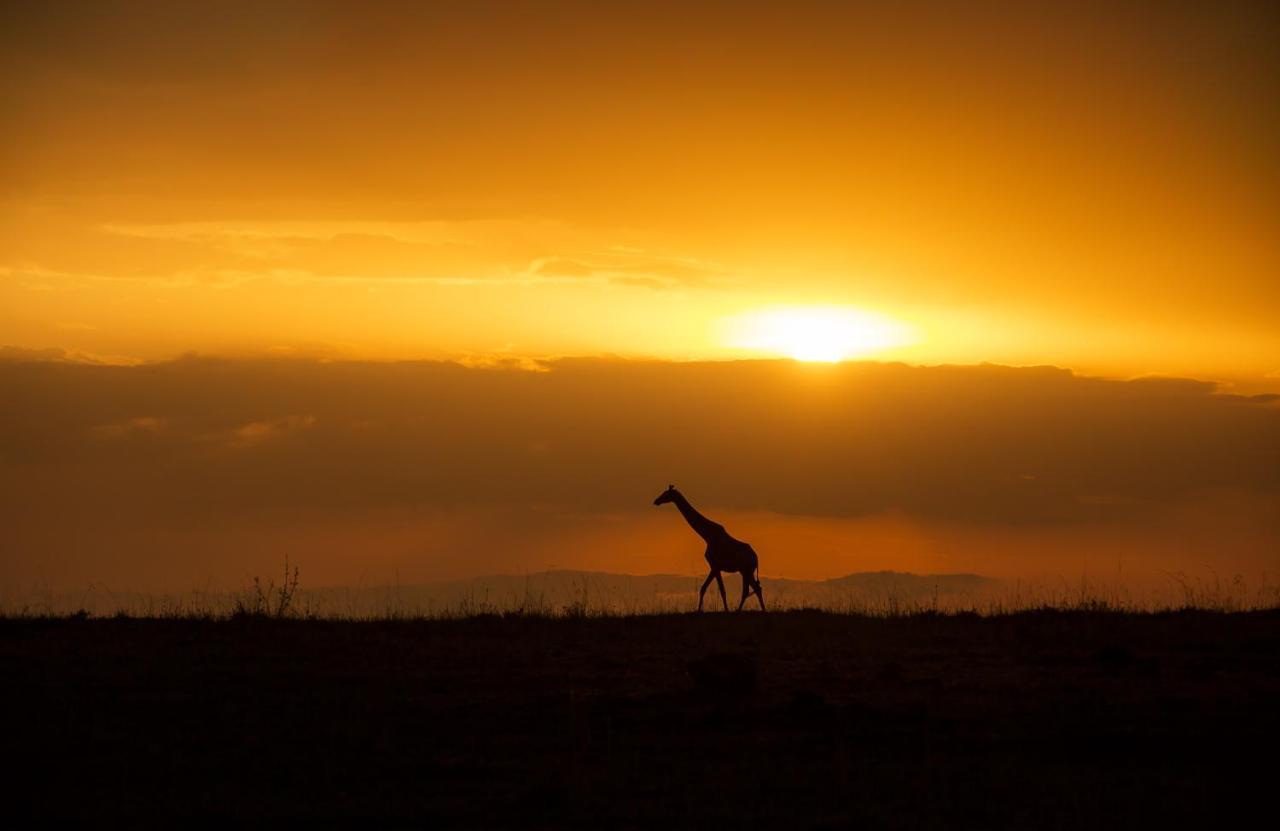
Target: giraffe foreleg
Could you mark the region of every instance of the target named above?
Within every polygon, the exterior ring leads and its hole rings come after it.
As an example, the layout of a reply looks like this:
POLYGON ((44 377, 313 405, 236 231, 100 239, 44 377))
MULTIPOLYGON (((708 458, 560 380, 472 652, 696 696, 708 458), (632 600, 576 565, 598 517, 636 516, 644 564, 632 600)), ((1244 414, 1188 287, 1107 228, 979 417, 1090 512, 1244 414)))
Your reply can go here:
POLYGON ((698 611, 701 612, 703 609, 703 601, 706 592, 713 579, 717 576, 713 570, 708 576, 701 586, 699 593, 698 611))
POLYGON ((717 570, 714 574, 722 600, 724 611, 728 611, 727 597, 723 580, 720 573, 717 570))

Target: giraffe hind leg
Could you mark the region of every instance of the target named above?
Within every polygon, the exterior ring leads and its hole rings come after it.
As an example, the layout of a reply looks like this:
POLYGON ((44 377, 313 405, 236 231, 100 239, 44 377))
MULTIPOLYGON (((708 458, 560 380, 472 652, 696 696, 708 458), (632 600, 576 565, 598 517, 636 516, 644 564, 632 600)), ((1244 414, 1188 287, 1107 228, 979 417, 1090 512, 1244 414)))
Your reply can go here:
POLYGON ((744 572, 742 576, 742 589, 740 601, 736 611, 741 611, 746 600, 754 589, 754 585, 750 576, 744 572))
POLYGON ((720 573, 716 572, 714 575, 718 586, 720 595, 722 599, 723 610, 727 612, 729 609, 727 602, 727 597, 723 580, 720 573))

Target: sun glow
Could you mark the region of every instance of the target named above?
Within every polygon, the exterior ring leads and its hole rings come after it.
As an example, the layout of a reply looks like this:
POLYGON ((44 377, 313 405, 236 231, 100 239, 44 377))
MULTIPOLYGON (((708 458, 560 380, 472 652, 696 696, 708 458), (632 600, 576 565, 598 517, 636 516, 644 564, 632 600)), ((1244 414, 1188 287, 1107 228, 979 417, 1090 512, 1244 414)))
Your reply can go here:
POLYGON ((911 328, 900 322, 879 314, 857 309, 841 307, 789 307, 764 310, 740 316, 732 321, 730 341, 733 346, 809 362, 834 362, 859 357, 912 342, 914 338, 911 328))

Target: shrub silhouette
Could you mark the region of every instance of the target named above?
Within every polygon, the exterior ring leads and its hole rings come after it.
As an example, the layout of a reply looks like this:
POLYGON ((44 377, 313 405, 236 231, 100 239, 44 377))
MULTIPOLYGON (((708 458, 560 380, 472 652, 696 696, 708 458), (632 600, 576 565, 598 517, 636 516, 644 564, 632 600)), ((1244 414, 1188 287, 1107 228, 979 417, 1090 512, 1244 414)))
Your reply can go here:
POLYGON ((278 587, 273 580, 268 582, 264 588, 261 578, 253 576, 252 592, 236 597, 232 618, 284 618, 292 615, 299 584, 299 570, 296 565, 290 573, 287 555, 284 562, 283 581, 278 587))

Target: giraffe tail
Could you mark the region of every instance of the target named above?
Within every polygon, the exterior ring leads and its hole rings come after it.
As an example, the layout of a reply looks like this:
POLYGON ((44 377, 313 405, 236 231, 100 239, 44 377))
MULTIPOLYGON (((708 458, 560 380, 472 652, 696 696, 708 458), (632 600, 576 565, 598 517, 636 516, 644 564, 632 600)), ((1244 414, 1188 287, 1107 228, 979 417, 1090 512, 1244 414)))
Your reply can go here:
POLYGON ((765 609, 763 590, 760 577, 759 558, 754 549, 749 547, 755 562, 753 569, 753 573, 754 591, 760 604, 762 611, 765 609))

